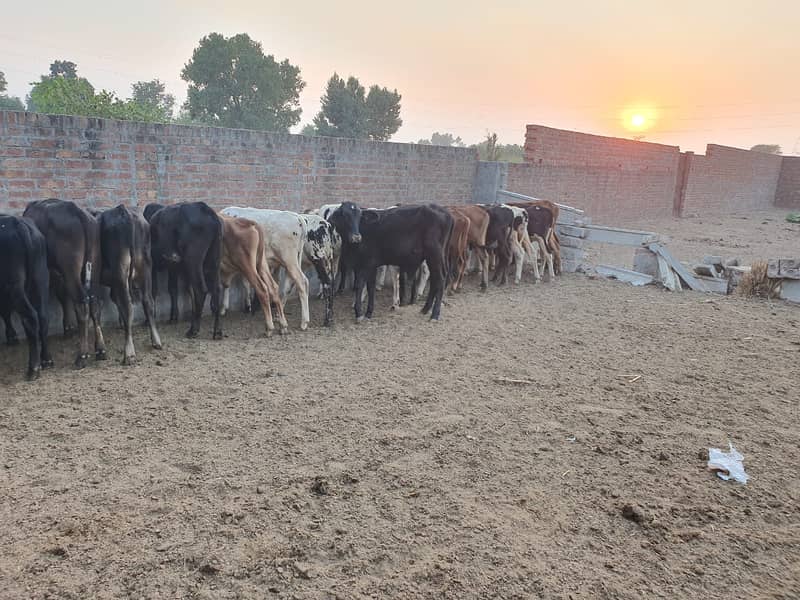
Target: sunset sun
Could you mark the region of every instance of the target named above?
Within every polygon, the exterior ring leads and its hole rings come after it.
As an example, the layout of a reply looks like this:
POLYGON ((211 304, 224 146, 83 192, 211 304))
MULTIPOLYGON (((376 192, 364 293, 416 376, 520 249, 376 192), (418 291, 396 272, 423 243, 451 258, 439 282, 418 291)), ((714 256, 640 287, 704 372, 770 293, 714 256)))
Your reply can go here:
POLYGON ((635 113, 637 114, 632 115, 630 121, 631 126, 635 128, 641 128, 645 125, 647 121, 645 116, 639 113, 635 113))

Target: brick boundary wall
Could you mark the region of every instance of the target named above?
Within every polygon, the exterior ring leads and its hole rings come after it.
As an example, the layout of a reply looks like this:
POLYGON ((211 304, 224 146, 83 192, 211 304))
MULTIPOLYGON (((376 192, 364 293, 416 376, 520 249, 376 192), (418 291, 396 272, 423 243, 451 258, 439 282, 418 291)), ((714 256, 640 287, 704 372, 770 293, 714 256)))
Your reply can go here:
POLYGON ((788 156, 783 158, 780 175, 775 196, 775 205, 783 208, 800 209, 800 157, 788 156))
POLYGON ((672 215, 707 214, 782 206, 798 206, 800 202, 800 157, 784 157, 710 144, 704 156, 682 151, 677 147, 556 129, 539 125, 527 125, 524 164, 509 164, 507 189, 536 197, 546 198, 587 210, 595 218, 611 224, 622 218, 646 219, 672 215))
POLYGON ((53 197, 73 200, 89 207, 112 206, 122 202, 141 207, 150 202, 205 201, 215 207, 242 205, 296 210, 349 199, 365 206, 386 206, 399 203, 431 202, 456 203, 470 201, 478 161, 475 149, 441 147, 203 127, 139 123, 81 117, 0 111, 0 211, 20 213, 29 200, 53 197))
POLYGON ((683 215, 717 213, 732 211, 768 208, 775 204, 776 191, 782 163, 781 156, 709 144, 705 155, 692 155, 689 161, 689 169, 683 204, 683 215))

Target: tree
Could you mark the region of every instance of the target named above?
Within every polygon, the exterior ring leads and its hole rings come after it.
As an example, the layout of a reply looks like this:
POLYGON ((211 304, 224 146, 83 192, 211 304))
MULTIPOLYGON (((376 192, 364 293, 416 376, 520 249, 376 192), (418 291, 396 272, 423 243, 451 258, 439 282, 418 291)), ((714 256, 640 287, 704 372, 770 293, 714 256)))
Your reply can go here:
POLYGON ((202 39, 181 72, 181 78, 189 83, 187 100, 185 106, 191 118, 208 124, 231 127, 288 132, 290 127, 297 124, 300 118, 299 95, 305 85, 300 76, 300 69, 285 60, 279 63, 270 55, 265 55, 261 44, 253 40, 245 33, 227 38, 217 33, 212 33, 202 39))
POLYGON ((315 127, 312 123, 308 123, 304 125, 300 132, 301 135, 310 136, 314 136, 318 135, 315 127))
POLYGON ((328 82, 325 93, 321 99, 321 110, 313 121, 318 135, 334 137, 366 138, 368 134, 366 119, 366 101, 365 90, 356 77, 350 76, 346 82, 335 72, 328 82))
MULTIPOLYGON (((69 79, 73 79, 77 78, 77 64, 71 61, 61 60, 56 60, 50 64, 50 73, 49 77, 63 77, 69 79)), ((42 76, 43 79, 48 76, 42 76)))
POLYGON ((429 139, 425 139, 419 140, 418 144, 441 146, 448 146, 465 147, 464 143, 460 137, 455 137, 449 133, 442 133, 434 132, 429 139))
POLYGON ((318 135, 387 141, 399 128, 402 124, 400 116, 400 104, 401 96, 396 90, 392 91, 375 85, 371 86, 368 94, 356 77, 350 76, 346 81, 335 73, 329 80, 324 94, 321 99, 321 109, 313 121, 314 126, 318 135))
POLYGON ((132 85, 132 101, 149 109, 160 115, 165 122, 172 118, 175 101, 175 97, 171 94, 165 93, 165 85, 159 79, 154 79, 150 81, 141 81, 137 82, 132 85))
POLYGON ((4 74, 1 70, 0 73, 0 94, 4 94, 7 88, 7 82, 4 74))
POLYGON ((774 144, 756 144, 749 149, 752 151, 764 153, 780 155, 782 152, 780 145, 774 144))
POLYGON ((469 147, 477 149, 480 160, 487 161, 500 161, 516 163, 520 163, 524 162, 524 150, 522 146, 517 144, 510 144, 506 145, 500 144, 496 133, 488 134, 484 141, 469 147))
POLYGON ((0 70, 0 110, 24 110, 24 105, 18 97, 12 97, 5 94, 7 87, 7 82, 5 78, 4 73, 0 70))
POLYGON ((68 78, 60 76, 53 77, 43 76, 41 81, 33 84, 28 101, 29 109, 38 112, 62 114, 85 115, 89 116, 94 97, 94 87, 84 78, 68 78))
POLYGON ((367 133, 370 139, 378 141, 388 141, 394 133, 396 133, 402 124, 402 119, 400 118, 401 96, 396 90, 391 91, 386 88, 372 85, 366 98, 366 123, 367 133))

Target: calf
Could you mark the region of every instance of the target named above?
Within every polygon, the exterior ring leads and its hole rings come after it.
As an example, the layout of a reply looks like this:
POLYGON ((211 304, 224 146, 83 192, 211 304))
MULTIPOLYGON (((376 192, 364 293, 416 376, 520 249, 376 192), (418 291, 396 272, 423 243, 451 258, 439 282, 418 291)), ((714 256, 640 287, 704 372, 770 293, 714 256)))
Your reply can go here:
POLYGON ((99 295, 101 264, 100 231, 97 220, 85 210, 71 202, 54 199, 30 202, 22 215, 33 221, 46 240, 48 266, 51 277, 51 287, 60 301, 64 318, 65 334, 70 332, 70 312, 74 311, 77 321, 79 337, 79 351, 75 363, 76 369, 85 367, 89 352, 89 317, 94 324, 95 342, 95 356, 98 361, 107 358, 100 320, 100 308, 99 295))
POLYGON ((528 211, 529 219, 528 229, 531 239, 537 236, 541 237, 545 244, 544 255, 552 274, 561 274, 560 244, 555 229, 559 213, 559 208, 556 204, 546 200, 531 202, 508 202, 509 205, 523 208, 528 211), (554 269, 552 263, 556 263, 554 269))
POLYGON ((431 273, 431 283, 427 299, 422 309, 423 315, 431 311, 431 319, 439 319, 446 274, 446 249, 453 226, 453 219, 449 214, 437 207, 427 206, 405 206, 379 211, 367 210, 363 211, 353 203, 345 202, 328 218, 342 237, 343 248, 352 259, 352 265, 356 274, 356 289, 354 297, 354 308, 356 320, 361 320, 361 292, 366 284, 368 292, 368 304, 365 316, 370 319, 374 311, 375 281, 378 267, 382 265, 394 265, 411 277, 425 260, 431 273))
POLYGON ((6 332, 9 340, 17 338, 9 319, 13 311, 19 314, 28 342, 29 352, 27 379, 32 380, 38 377, 42 369, 53 365, 48 349, 48 312, 49 276, 47 265, 47 250, 45 238, 31 221, 13 216, 0 215, 0 269, 0 311, 6 324, 6 332))
POLYGON ((300 330, 306 330, 310 319, 308 301, 308 281, 302 269, 307 223, 299 214, 287 211, 265 209, 229 207, 221 211, 223 215, 231 217, 243 217, 256 222, 263 231, 265 244, 265 258, 270 269, 282 267, 286 270, 287 277, 291 278, 297 288, 301 305, 301 317, 300 330))
MULTIPOLYGON (((481 266, 482 275, 481 288, 485 290, 488 286, 488 256, 486 248, 487 242, 487 233, 490 221, 490 217, 487 211, 479 206, 471 205, 460 205, 447 207, 451 214, 458 214, 469 219, 469 227, 467 235, 467 245, 476 255, 481 266)), ((466 260, 455 282, 455 291, 461 289, 463 285, 463 277, 466 270, 466 260)))
POLYGON ((110 287, 110 296, 117 308, 125 333, 126 341, 122 364, 129 365, 135 361, 135 349, 133 339, 133 297, 138 293, 141 300, 145 317, 150 330, 151 346, 160 350, 162 345, 155 321, 155 310, 152 289, 152 266, 150 226, 141 214, 121 204, 114 208, 98 212, 97 217, 100 229, 102 267, 100 279, 102 284, 110 287))
MULTIPOLYGON (((169 204, 151 215, 151 240, 153 261, 156 266, 174 265, 189 283, 193 308, 190 327, 185 336, 192 338, 197 337, 206 296, 210 295, 211 309, 214 317, 212 339, 223 339, 220 324, 220 268, 222 255, 223 227, 220 217, 204 202, 169 204)), ((169 292, 177 295, 177 286, 169 292)))

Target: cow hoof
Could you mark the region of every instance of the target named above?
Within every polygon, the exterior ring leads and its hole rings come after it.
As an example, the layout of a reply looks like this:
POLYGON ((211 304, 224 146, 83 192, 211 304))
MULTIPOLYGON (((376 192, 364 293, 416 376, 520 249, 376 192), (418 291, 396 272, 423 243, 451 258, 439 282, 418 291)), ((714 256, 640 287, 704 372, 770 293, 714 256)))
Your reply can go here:
POLYGON ((399 309, 399 306, 393 304, 390 308, 391 311, 395 311, 399 309))
POLYGON ((161 350, 163 349, 163 345, 160 343, 153 343, 152 346, 152 348, 157 350, 161 350))
POLYGON ((365 316, 358 316, 360 317, 356 317, 356 323, 360 323, 364 322, 365 318, 365 316))
POLYGON ((131 366, 135 364, 135 355, 131 355, 133 356, 124 356, 121 362, 122 366, 131 366))
POLYGON ((97 350, 95 354, 95 359, 98 360, 102 361, 107 359, 107 354, 105 349, 100 349, 102 350, 97 350))
POLYGON ((43 360, 41 365, 42 369, 51 368, 54 366, 54 361, 51 359, 46 359, 48 360, 43 360))
POLYGON ((267 329, 265 333, 265 337, 268 338, 274 337, 273 336, 273 330, 271 329, 267 329))
POLYGON ((212 335, 212 339, 215 340, 222 340, 223 338, 223 334, 221 330, 217 330, 219 331, 215 331, 212 335))
POLYGON ((74 327, 64 328, 64 337, 67 338, 71 338, 75 336, 77 332, 77 328, 74 327))
POLYGON ((193 329, 189 329, 186 333, 186 337, 189 338, 196 338, 198 335, 198 331, 193 329))
POLYGON ((41 367, 35 367, 37 368, 27 370, 26 379, 29 381, 33 381, 39 378, 41 373, 41 367))
POLYGON ((8 338, 6 342, 7 346, 15 346, 19 345, 19 339, 15 337, 11 338, 8 338))
POLYGON ((87 365, 87 363, 88 355, 79 355, 76 359, 74 365, 75 369, 84 369, 87 365))

